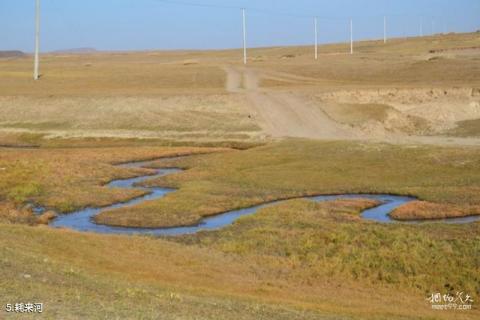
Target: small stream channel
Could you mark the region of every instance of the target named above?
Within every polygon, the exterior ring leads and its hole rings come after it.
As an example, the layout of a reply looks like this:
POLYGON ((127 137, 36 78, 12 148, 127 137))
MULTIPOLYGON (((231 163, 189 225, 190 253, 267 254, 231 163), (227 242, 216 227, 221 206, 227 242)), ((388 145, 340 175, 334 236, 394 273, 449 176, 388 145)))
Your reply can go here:
MULTIPOLYGON (((194 226, 166 228, 134 228, 118 227, 96 224, 92 219, 102 211, 133 206, 144 202, 158 199, 176 190, 165 188, 143 188, 138 186, 139 183, 152 179, 181 172, 181 169, 157 169, 155 174, 128 179, 116 180, 111 182, 106 186, 111 188, 140 189, 150 192, 145 195, 126 202, 118 203, 102 208, 87 208, 69 214, 61 215, 50 223, 50 227, 71 229, 79 231, 107 234, 123 234, 127 235, 137 234, 173 236, 178 235, 193 234, 201 231, 216 230, 229 226, 241 217, 255 214, 260 209, 269 206, 273 206, 283 201, 276 201, 243 209, 230 211, 225 213, 203 219, 200 224, 194 226)), ((397 208, 416 199, 411 197, 388 195, 343 194, 345 195, 331 195, 308 197, 303 198, 318 202, 330 201, 337 199, 371 199, 381 201, 380 205, 362 212, 362 217, 367 220, 375 221, 381 223, 392 223, 397 221, 390 218, 389 214, 397 208)), ((479 216, 438 220, 437 222, 458 224, 474 222, 480 220, 479 216)), ((144 167, 154 161, 136 162, 119 165, 125 168, 139 168, 144 167)), ((42 212, 43 208, 36 208, 38 213, 42 212)))

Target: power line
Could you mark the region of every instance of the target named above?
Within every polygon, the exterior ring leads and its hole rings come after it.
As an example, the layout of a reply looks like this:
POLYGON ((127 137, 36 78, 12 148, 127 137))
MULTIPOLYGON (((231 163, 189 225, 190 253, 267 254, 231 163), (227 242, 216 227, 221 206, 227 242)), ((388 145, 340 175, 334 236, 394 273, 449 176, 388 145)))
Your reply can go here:
POLYGON ((160 2, 168 4, 179 5, 183 6, 198 7, 212 8, 227 9, 233 9, 240 10, 244 8, 240 7, 223 5, 212 4, 202 3, 198 3, 186 1, 182 1, 164 0, 153 0, 156 2, 160 2))
POLYGON ((239 7, 235 6, 221 5, 206 3, 201 3, 185 1, 167 0, 153 0, 151 1, 159 2, 167 4, 183 6, 195 7, 210 8, 222 9, 237 10, 242 10, 244 9, 250 11, 248 12, 253 12, 265 14, 272 14, 297 18, 311 18, 314 16, 310 15, 302 14, 288 13, 258 8, 250 7, 239 7))
MULTIPOLYGON (((424 14, 420 15, 406 14, 392 14, 365 16, 338 17, 328 16, 323 16, 315 15, 314 12, 307 14, 295 12, 285 12, 253 7, 241 7, 229 5, 195 2, 187 0, 151 0, 153 2, 176 6, 181 6, 207 8, 212 8, 226 10, 241 10, 242 14, 243 40, 243 58, 245 64, 247 64, 247 22, 246 13, 255 13, 265 15, 281 16, 294 18, 314 20, 315 36, 314 42, 315 48, 315 59, 318 59, 318 25, 319 21, 341 21, 350 24, 350 53, 354 54, 354 39, 353 22, 358 20, 367 19, 378 19, 383 18, 384 26, 383 35, 385 44, 387 41, 387 18, 404 17, 420 17, 420 34, 422 37, 425 33, 425 19, 431 19, 431 25, 432 33, 435 33, 435 21, 443 21, 443 33, 447 32, 445 17, 441 17, 424 14)), ((40 37, 40 0, 35 0, 36 5, 35 24, 35 46, 34 77, 35 81, 39 79, 39 73, 40 37)))
MULTIPOLYGON (((351 19, 370 19, 388 17, 409 17, 420 16, 418 15, 395 13, 382 15, 356 16, 324 16, 320 15, 295 12, 287 12, 254 7, 245 7, 205 3, 187 1, 179 0, 153 0, 151 1, 173 5, 194 7, 209 8, 236 10, 241 10, 245 9, 249 12, 263 14, 305 19, 317 18, 317 20, 347 21, 351 19)), ((422 16, 435 18, 433 15, 424 15, 422 16)))

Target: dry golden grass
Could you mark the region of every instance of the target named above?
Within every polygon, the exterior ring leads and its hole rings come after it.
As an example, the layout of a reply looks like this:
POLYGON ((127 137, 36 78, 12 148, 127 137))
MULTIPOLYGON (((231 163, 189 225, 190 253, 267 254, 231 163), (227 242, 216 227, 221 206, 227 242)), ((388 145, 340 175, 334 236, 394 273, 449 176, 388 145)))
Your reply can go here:
POLYGON ((238 223, 217 232, 207 232, 191 236, 184 236, 181 242, 205 248, 214 248, 229 254, 235 254, 246 260, 253 257, 267 266, 281 264, 284 268, 276 274, 279 280, 294 275, 299 283, 310 285, 315 288, 330 280, 341 279, 347 283, 353 281, 360 285, 364 281, 368 282, 369 289, 379 286, 409 289, 419 294, 444 291, 453 292, 461 288, 476 295, 480 295, 477 258, 480 248, 476 241, 479 235, 479 224, 455 226, 432 224, 415 225, 401 224, 380 224, 365 222, 358 217, 359 210, 370 207, 373 203, 362 201, 339 201, 318 204, 303 200, 294 200, 276 207, 264 208, 259 214, 241 219, 238 223))
POLYGON ((7 224, 7 223, 16 224, 24 224, 33 225, 37 224, 37 220, 33 215, 31 210, 27 207, 23 206, 15 206, 14 202, 0 201, 0 223, 7 224))
POLYGON ((324 106, 324 110, 329 113, 327 114, 339 122, 350 125, 354 126, 367 121, 385 121, 391 108, 387 105, 375 104, 339 104, 337 105, 324 106))
MULTIPOLYGON (((460 86, 475 87, 480 85, 480 67, 478 56, 480 49, 480 37, 478 33, 464 34, 441 35, 432 37, 401 39, 393 39, 384 45, 382 41, 368 41, 357 43, 355 47, 355 54, 350 56, 348 45, 329 45, 320 47, 320 56, 317 64, 312 61, 312 47, 261 49, 252 53, 265 56, 265 62, 253 64, 258 68, 300 76, 319 81, 320 90, 330 90, 343 88, 356 89, 363 87, 367 88, 392 87, 405 87, 412 88, 425 87, 460 86), (447 50, 458 48, 469 48, 476 47, 476 51, 468 55, 462 55, 462 50, 447 50), (268 59, 272 57, 278 57, 282 54, 290 54, 296 57, 292 59, 268 59), (446 52, 433 54, 429 51, 445 48, 446 52), (438 55, 442 59, 430 59, 438 55)), ((292 86, 292 83, 271 81, 264 84, 275 86, 292 86)), ((296 88, 300 87, 298 82, 296 88)))
POLYGON ((134 95, 165 94, 187 94, 192 92, 205 93, 222 93, 226 76, 221 69, 213 65, 183 65, 183 61, 176 61, 174 54, 166 54, 164 58, 160 52, 160 57, 146 53, 101 53, 90 55, 64 55, 50 54, 42 56, 42 80, 37 82, 31 81, 31 61, 29 57, 20 59, 0 61, 0 75, 5 79, 0 90, 0 95, 5 96, 12 95, 39 96, 50 97, 59 95, 90 96, 134 95))
POLYGON ((72 138, 96 137, 161 139, 172 141, 240 141, 259 140, 260 128, 249 116, 243 97, 227 96, 224 89, 226 78, 225 72, 216 64, 204 61, 200 64, 186 64, 182 61, 192 53, 108 53, 88 55, 45 55, 42 60, 42 80, 34 83, 28 74, 31 59, 0 60, 0 76, 5 79, 0 90, 0 127, 7 133, 45 134, 49 137, 72 138))
POLYGON ((416 201, 407 204, 394 211, 391 215, 394 219, 401 220, 425 220, 440 219, 462 217, 475 216, 480 215, 480 205, 451 205, 427 202, 425 201, 416 201))
POLYGON ((223 148, 243 150, 266 144, 265 142, 253 140, 224 140, 214 141, 190 139, 183 140, 155 138, 146 138, 102 137, 68 137, 62 138, 58 137, 52 138, 40 133, 12 132, 0 132, 0 147, 6 149, 31 149, 44 148, 55 149, 62 148, 66 149, 77 148, 112 148, 135 147, 179 147, 212 148, 223 148))
POLYGON ((433 129, 428 121, 422 118, 411 115, 403 114, 391 106, 382 104, 356 104, 328 103, 322 105, 322 109, 333 119, 339 123, 367 132, 374 136, 377 131, 381 131, 387 133, 399 133, 412 135, 417 134, 421 135, 426 133, 433 132, 433 129))
POLYGON ((260 134, 260 129, 253 119, 249 118, 248 112, 244 107, 245 101, 240 96, 232 97, 225 95, 190 95, 192 96, 162 97, 137 96, 69 97, 48 98, 11 96, 7 97, 0 97, 0 119, 1 127, 6 131, 43 134, 56 138, 74 138, 97 137, 163 139, 182 141, 195 140, 215 140, 219 141, 232 140, 246 141, 260 134))

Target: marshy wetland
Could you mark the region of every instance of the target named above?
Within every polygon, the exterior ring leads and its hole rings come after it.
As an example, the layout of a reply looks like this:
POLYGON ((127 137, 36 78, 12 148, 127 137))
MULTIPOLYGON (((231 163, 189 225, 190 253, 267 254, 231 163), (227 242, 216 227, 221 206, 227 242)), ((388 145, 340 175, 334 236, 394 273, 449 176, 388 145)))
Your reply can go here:
MULTIPOLYGON (((142 182, 178 173, 183 170, 176 168, 155 169, 153 174, 126 179, 115 180, 108 183, 106 187, 113 188, 140 189, 148 193, 128 201, 111 204, 110 206, 101 208, 87 208, 59 216, 55 215, 49 225, 56 228, 67 228, 80 231, 108 234, 118 234, 149 235, 178 236, 213 230, 221 229, 232 224, 241 217, 255 214, 260 210, 267 207, 277 205, 283 201, 279 200, 250 207, 219 213, 203 219, 195 225, 163 228, 150 228, 120 227, 96 224, 93 218, 101 212, 123 208, 129 209, 144 202, 157 200, 176 190, 175 189, 156 187, 144 188, 138 187, 142 182)), ((381 223, 390 223, 397 222, 389 215, 408 203, 418 200, 413 197, 375 194, 338 194, 336 195, 323 195, 307 197, 297 199, 306 199, 316 202, 321 202, 352 199, 357 200, 372 200, 372 207, 361 212, 362 218, 381 223)), ((480 220, 480 215, 470 215, 472 216, 432 219, 431 221, 442 223, 456 224, 469 223, 480 220)), ((124 168, 145 168, 154 161, 141 162, 133 162, 119 165, 124 168)), ((48 210, 38 206, 33 210, 40 215, 44 214, 48 210)), ((418 219, 408 222, 417 223, 429 221, 418 219)))

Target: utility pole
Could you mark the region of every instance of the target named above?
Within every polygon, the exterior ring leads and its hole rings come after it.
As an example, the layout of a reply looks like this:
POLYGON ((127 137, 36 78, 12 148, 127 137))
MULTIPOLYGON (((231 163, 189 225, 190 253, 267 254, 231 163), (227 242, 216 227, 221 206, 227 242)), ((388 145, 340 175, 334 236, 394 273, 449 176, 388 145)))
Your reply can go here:
POLYGON ((432 35, 435 35, 435 21, 432 19, 431 23, 432 27, 432 35))
POLYGON ((423 29, 423 17, 421 17, 420 20, 420 35, 422 38, 424 34, 423 29))
POLYGON ((315 17, 314 20, 315 36, 315 60, 318 60, 318 24, 317 17, 315 17))
POLYGON ((387 18, 388 17, 384 16, 384 44, 388 43, 387 42, 387 18))
POLYGON ((353 19, 351 19, 350 22, 350 54, 353 54, 353 19))
POLYGON ((245 8, 242 8, 243 26, 243 49, 244 63, 246 66, 247 62, 247 48, 246 23, 246 12, 245 8))
POLYGON ((39 60, 40 40, 40 0, 36 0, 36 9, 35 38, 35 51, 34 56, 35 54, 34 61, 34 73, 33 77, 35 81, 39 79, 39 60))

